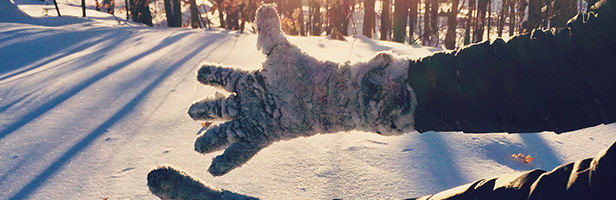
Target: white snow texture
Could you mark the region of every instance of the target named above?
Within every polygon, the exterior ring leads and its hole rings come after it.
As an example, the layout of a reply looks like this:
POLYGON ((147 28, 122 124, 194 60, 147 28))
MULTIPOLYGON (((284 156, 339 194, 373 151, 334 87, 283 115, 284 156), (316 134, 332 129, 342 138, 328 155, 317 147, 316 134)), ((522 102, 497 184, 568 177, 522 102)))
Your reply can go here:
MULTIPOLYGON (((93 9, 95 1, 86 1, 87 17, 81 18, 81 0, 57 0, 63 17, 57 17, 52 0, 0 0, 0 199, 65 199, 69 200, 96 199, 157 199, 147 187, 146 176, 155 166, 172 165, 214 187, 264 199, 402 199, 431 194, 481 179, 539 168, 550 169, 562 164, 594 156, 616 140, 616 124, 603 125, 557 135, 551 132, 526 134, 507 134, 503 133, 473 134, 430 132, 421 134, 413 133, 386 137, 361 131, 333 134, 323 134, 277 142, 260 151, 249 162, 223 176, 212 176, 205 171, 219 152, 203 154, 194 152, 195 131, 202 126, 186 115, 187 108, 194 102, 207 97, 222 99, 219 88, 205 87, 195 81, 195 72, 205 63, 217 63, 247 72, 260 69, 268 58, 255 48, 259 36, 214 28, 206 31, 179 28, 147 27, 93 9), (511 154, 529 154, 537 159, 527 164, 511 159, 511 154)), ((367 63, 383 50, 418 59, 440 49, 375 40, 361 36, 346 37, 347 41, 331 40, 326 37, 285 36, 290 43, 323 63, 332 63, 330 69, 344 69, 355 70, 369 68, 342 67, 334 63, 367 63)), ((118 9, 125 1, 115 1, 118 9)), ((212 126, 221 124, 216 120, 212 126)))

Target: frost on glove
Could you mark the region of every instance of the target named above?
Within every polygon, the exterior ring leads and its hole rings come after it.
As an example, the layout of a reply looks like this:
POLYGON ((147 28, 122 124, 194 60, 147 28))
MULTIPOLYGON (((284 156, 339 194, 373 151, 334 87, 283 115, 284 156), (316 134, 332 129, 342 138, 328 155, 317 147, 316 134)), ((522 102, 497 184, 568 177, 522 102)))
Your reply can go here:
POLYGON ((183 172, 168 166, 163 166, 151 171, 147 176, 148 187, 151 192, 163 200, 179 199, 184 200, 203 200, 207 199, 216 200, 254 200, 258 198, 246 196, 211 186, 209 186, 202 182, 183 172))
POLYGON ((220 176, 243 164, 263 148, 279 140, 310 136, 320 133, 334 133, 342 131, 359 130, 379 133, 385 135, 396 135, 413 131, 413 115, 416 102, 413 91, 407 84, 409 61, 383 52, 368 62, 351 65, 320 61, 306 54, 288 41, 280 28, 280 20, 273 5, 264 4, 257 11, 256 23, 259 33, 257 46, 267 57, 262 69, 257 71, 245 71, 213 65, 203 65, 198 72, 198 81, 207 85, 219 86, 232 94, 227 97, 218 97, 197 102, 190 107, 188 113, 194 120, 206 120, 221 119, 229 121, 210 128, 196 140, 195 150, 204 153, 225 149, 223 154, 215 157, 208 171, 213 175, 220 176))

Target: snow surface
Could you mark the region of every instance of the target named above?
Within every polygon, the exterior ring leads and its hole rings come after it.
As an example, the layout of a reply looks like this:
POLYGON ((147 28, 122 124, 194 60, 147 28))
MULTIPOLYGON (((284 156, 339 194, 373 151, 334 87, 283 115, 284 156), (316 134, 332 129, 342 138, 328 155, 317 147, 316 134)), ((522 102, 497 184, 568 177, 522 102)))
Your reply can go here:
MULTIPOLYGON (((561 164, 593 156, 616 140, 616 125, 604 125, 558 135, 553 133, 513 134, 410 133, 405 135, 386 137, 371 133, 355 132, 321 135, 276 143, 263 150, 245 165, 221 177, 213 177, 205 171, 216 153, 202 155, 194 152, 193 146, 200 123, 191 120, 185 111, 194 102, 221 91, 198 84, 195 79, 196 70, 201 62, 210 62, 240 66, 246 69, 258 69, 265 58, 256 48, 256 35, 214 29, 210 31, 146 27, 88 9, 88 18, 80 18, 79 6, 60 2, 62 17, 30 17, 24 13, 36 16, 48 5, 32 0, 15 0, 22 12, 8 0, 0 0, 0 199, 155 199, 146 186, 147 172, 159 165, 173 165, 217 187, 265 199, 397 199, 426 195, 480 179, 537 168, 550 169, 561 164), (537 158, 528 165, 511 159, 513 153, 529 154, 537 158)), ((290 37, 290 41, 317 58, 339 62, 367 61, 379 51, 386 50, 413 57, 426 56, 437 49, 370 40, 364 37, 350 38, 345 41, 328 40, 324 37, 290 37)), ((52 4, 49 14, 55 13, 52 4)))

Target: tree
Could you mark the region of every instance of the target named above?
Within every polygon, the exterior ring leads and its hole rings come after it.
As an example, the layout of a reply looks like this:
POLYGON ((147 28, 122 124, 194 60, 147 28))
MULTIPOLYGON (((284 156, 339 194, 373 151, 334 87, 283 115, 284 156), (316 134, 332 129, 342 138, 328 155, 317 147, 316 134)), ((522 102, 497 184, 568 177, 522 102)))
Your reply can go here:
POLYGON ((506 18, 506 14, 504 13, 508 13, 508 1, 510 0, 502 0, 501 3, 501 9, 499 17, 498 26, 497 31, 498 37, 502 37, 502 33, 503 31, 506 18))
POLYGON ((225 25, 225 18, 224 13, 225 9, 224 9, 226 2, 225 4, 225 0, 209 0, 213 5, 211 11, 213 15, 215 11, 218 11, 220 26, 222 28, 226 28, 225 25))
POLYGON ((395 6, 393 22, 393 41, 403 43, 405 42, 406 32, 407 23, 408 11, 408 5, 409 7, 407 0, 395 0, 395 6))
POLYGON ((491 26, 492 18, 491 20, 492 12, 492 5, 493 7, 492 2, 494 1, 488 1, 488 7, 487 24, 487 40, 490 40, 491 33, 490 35, 491 30, 491 26))
POLYGON ((311 25, 310 27, 311 31, 311 35, 317 36, 321 35, 322 19, 322 15, 320 10, 322 6, 321 1, 317 0, 310 0, 309 3, 309 19, 308 19, 311 25))
POLYGON ((430 36, 430 29, 431 31, 430 25, 430 21, 431 19, 430 14, 432 13, 431 10, 431 4, 427 1, 431 1, 429 0, 424 0, 424 8, 425 6, 424 13, 424 32, 422 40, 422 44, 425 46, 429 46, 430 36))
POLYGON ((419 0, 410 0, 408 1, 409 5, 409 19, 408 23, 409 29, 409 34, 408 36, 411 44, 414 43, 413 35, 415 31, 415 27, 417 22, 418 16, 418 6, 419 0))
POLYGON ((478 0, 469 0, 468 7, 469 7, 468 11, 467 16, 465 27, 464 41, 464 45, 467 45, 471 43, 471 27, 475 26, 474 25, 473 20, 474 22, 473 14, 475 11, 476 5, 476 1, 478 0))
POLYGON ((149 1, 147 0, 131 0, 130 8, 130 12, 133 21, 138 22, 145 24, 149 26, 152 26, 152 19, 151 14, 149 8, 149 1))
POLYGON ((374 30, 375 26, 375 0, 364 0, 364 16, 362 34, 369 38, 372 38, 372 34, 374 30))
POLYGON ((256 12, 259 6, 259 4, 257 0, 243 0, 245 5, 241 8, 241 13, 240 20, 241 18, 242 22, 240 25, 240 32, 244 32, 246 22, 253 22, 255 18, 256 12))
POLYGON ((181 9, 180 0, 164 0, 164 4, 167 23, 168 27, 181 27, 182 23, 182 16, 181 9))
POLYGON ((85 0, 81 0, 82 13, 82 17, 86 17, 86 11, 85 0))
POLYGON ((54 5, 57 12, 58 16, 61 16, 57 3, 57 1, 55 0, 53 0, 54 5))
POLYGON ((438 0, 430 0, 431 5, 430 16, 431 20, 430 21, 431 29, 430 36, 431 42, 430 40, 431 45, 436 46, 437 46, 439 42, 438 39, 438 13, 439 7, 438 0))
POLYGON ((389 36, 391 28, 391 21, 390 17, 391 9, 391 5, 390 7, 391 0, 383 0, 381 18, 380 40, 389 40, 389 36))
POLYGON ((191 19, 191 27, 194 28, 203 28, 201 17, 198 7, 195 0, 189 0, 190 5, 191 19))
POLYGON ((485 25, 485 20, 487 9, 488 1, 490 0, 478 0, 477 5, 477 14, 475 28, 474 27, 473 43, 479 42, 483 40, 484 29, 485 25))
POLYGON ((458 8, 459 4, 459 0, 451 0, 452 4, 451 10, 447 13, 447 20, 448 26, 444 43, 446 48, 452 50, 456 48, 456 42, 457 16, 458 14, 460 9, 458 8))
MULTIPOLYGON (((129 9, 130 11, 129 6, 128 0, 125 0, 125 4, 126 16, 126 21, 130 20, 129 19, 129 9)), ((55 3, 55 0, 54 1, 55 3)))
POLYGON ((509 7, 510 7, 509 11, 510 11, 509 17, 510 21, 509 26, 509 36, 513 36, 516 26, 516 13, 515 9, 516 5, 516 0, 510 0, 509 3, 509 7))

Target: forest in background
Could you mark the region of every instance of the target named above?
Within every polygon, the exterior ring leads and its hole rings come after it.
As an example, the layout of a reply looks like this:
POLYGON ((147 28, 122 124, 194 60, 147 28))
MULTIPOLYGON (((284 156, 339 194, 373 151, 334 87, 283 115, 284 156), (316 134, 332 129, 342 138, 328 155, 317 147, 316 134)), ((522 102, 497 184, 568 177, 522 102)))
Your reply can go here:
MULTIPOLYGON (((535 28, 556 28, 565 27, 567 21, 578 13, 587 11, 597 0, 263 0, 126 0, 117 3, 112 0, 95 0, 97 10, 114 14, 116 4, 126 14, 126 18, 152 26, 153 15, 166 19, 166 26, 174 27, 210 28, 212 25, 231 30, 256 32, 252 26, 256 10, 261 3, 276 3, 281 19, 283 31, 288 35, 313 36, 327 35, 331 38, 344 40, 344 36, 363 35, 369 38, 411 44, 419 44, 424 46, 441 47, 448 49, 456 49, 468 44, 488 40, 492 37, 503 37, 527 32, 535 28), (126 5, 128 5, 129 13, 125 12, 126 5)), ((85 0, 81 0, 85 15, 85 0)))

